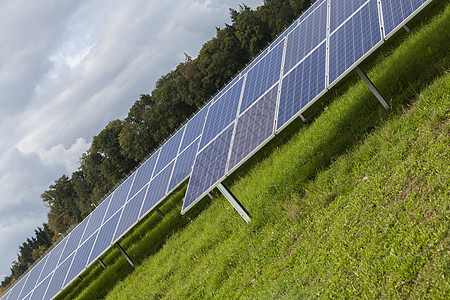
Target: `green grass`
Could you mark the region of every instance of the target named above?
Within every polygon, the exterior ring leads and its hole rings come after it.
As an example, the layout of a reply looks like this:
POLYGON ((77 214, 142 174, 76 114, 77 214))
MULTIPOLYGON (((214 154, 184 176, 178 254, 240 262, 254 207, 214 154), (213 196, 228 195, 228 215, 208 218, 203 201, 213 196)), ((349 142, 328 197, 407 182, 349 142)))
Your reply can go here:
POLYGON ((252 215, 252 223, 246 224, 222 196, 210 201, 205 199, 184 217, 179 214, 185 186, 168 199, 162 207, 165 219, 154 213, 142 221, 120 242, 138 264, 134 271, 116 249, 111 249, 102 257, 109 267, 105 270, 95 263, 82 276, 84 280, 71 284, 57 299, 94 299, 98 298, 123 299, 246 298, 250 299, 347 298, 417 298, 450 299, 450 240, 449 236, 450 212, 450 98, 449 51, 450 5, 437 0, 411 24, 412 35, 398 33, 362 66, 393 107, 386 112, 362 83, 350 74, 345 82, 332 90, 306 114, 311 123, 307 125, 295 122, 227 180, 227 184, 252 215))

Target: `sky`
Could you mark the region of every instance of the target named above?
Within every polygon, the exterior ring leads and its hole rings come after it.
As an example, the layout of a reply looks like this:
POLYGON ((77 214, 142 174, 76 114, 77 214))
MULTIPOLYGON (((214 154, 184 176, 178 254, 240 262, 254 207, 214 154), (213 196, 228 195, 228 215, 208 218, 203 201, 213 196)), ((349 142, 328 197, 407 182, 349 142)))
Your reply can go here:
POLYGON ((42 0, 38 1, 16 0, 0 0, 0 280, 9 275, 12 261, 17 259, 18 247, 29 237, 34 236, 34 229, 46 222, 47 209, 39 197, 53 182, 64 174, 69 175, 79 167, 81 154, 89 148, 93 136, 97 134, 112 120, 124 118, 139 95, 151 92, 157 79, 175 68, 185 57, 184 52, 195 58, 203 44, 215 35, 215 28, 231 22, 229 15, 229 8, 239 9, 239 4, 244 3, 253 8, 263 4, 263 0, 84 0, 42 0))

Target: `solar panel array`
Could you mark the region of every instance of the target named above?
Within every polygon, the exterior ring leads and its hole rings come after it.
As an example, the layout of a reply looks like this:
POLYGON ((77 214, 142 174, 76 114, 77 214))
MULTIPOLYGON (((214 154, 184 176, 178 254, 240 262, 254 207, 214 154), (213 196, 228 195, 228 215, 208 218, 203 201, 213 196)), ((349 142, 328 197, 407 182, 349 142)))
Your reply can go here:
POLYGON ((208 193, 219 183, 306 109, 432 0, 318 0, 295 22, 178 131, 111 194, 85 219, 73 230, 0 299, 2 300, 25 299, 51 299, 70 283, 134 225, 157 206, 162 200, 190 176, 190 179, 182 209, 183 214, 208 193))

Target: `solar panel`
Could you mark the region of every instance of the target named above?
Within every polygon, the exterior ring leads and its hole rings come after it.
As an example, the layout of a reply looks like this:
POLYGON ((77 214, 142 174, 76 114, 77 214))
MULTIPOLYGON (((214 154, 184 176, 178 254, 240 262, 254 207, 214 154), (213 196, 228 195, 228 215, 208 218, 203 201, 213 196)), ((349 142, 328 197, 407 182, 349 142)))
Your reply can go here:
POLYGON ((149 185, 148 191, 139 216, 140 217, 144 216, 149 210, 153 209, 166 194, 168 186, 174 163, 174 162, 171 163, 155 177, 152 180, 149 185))
POLYGON ((368 54, 376 45, 382 41, 378 13, 377 0, 371 0, 356 13, 342 26, 334 33, 330 35, 329 74, 329 80, 331 85, 348 71, 362 58, 368 54))
POLYGON ((95 209, 91 214, 91 216, 84 232, 81 242, 82 243, 88 238, 100 227, 102 223, 107 209, 109 205, 109 203, 113 195, 109 195, 99 206, 95 208, 95 209))
MULTIPOLYGON (((267 48, 263 50, 260 54, 247 65, 241 73, 240 75, 241 77, 243 76, 264 57, 269 52, 270 48, 268 46, 267 48)), ((235 77, 238 78, 239 78, 239 76, 235 77)))
POLYGON ((199 149, 203 148, 213 139, 226 127, 236 118, 237 111, 242 89, 243 79, 240 79, 230 90, 214 103, 210 106, 208 113, 205 126, 203 131, 199 149))
POLYGON ((216 184, 221 180, 225 174, 226 167, 233 129, 233 125, 229 127, 199 153, 197 155, 183 204, 182 213, 186 211, 205 195, 216 184))
POLYGON ((81 237, 88 222, 89 218, 89 217, 85 219, 70 233, 70 234, 66 245, 59 261, 59 265, 60 264, 72 253, 76 250, 78 246, 81 239, 81 237))
POLYGON ((90 261, 92 261, 99 257, 111 244, 113 236, 119 220, 121 212, 120 209, 117 213, 104 224, 102 226, 99 230, 96 240, 89 258, 90 261))
POLYGON ((28 273, 11 289, 11 293, 10 294, 9 299, 18 299, 21 293, 22 289, 23 288, 26 281, 29 275, 29 273, 28 273))
POLYGON ((309 14, 308 18, 301 22, 299 26, 289 34, 286 49, 286 55, 284 69, 284 73, 288 72, 300 61, 322 42, 326 39, 327 13, 327 1, 321 1, 321 4, 314 8, 314 11, 309 14))
POLYGON ((105 218, 105 220, 107 220, 121 208, 128 198, 129 192, 135 176, 136 176, 136 172, 135 172, 122 183, 114 192, 107 211, 105 218))
POLYGON ((306 105, 322 92, 325 91, 325 71, 326 43, 321 43, 323 44, 307 57, 296 67, 289 73, 283 76, 282 84, 277 123, 277 129, 279 130, 299 114, 302 108, 306 107, 306 105))
POLYGON ((11 292, 11 290, 10 290, 3 296, 2 296, 1 300, 7 300, 11 292))
POLYGON ((165 167, 177 156, 180 146, 183 135, 184 132, 186 127, 184 126, 180 130, 167 141, 161 148, 161 153, 154 171, 155 176, 157 174, 165 167))
POLYGON ((35 286, 38 281, 41 272, 49 256, 47 254, 29 273, 29 275, 23 288, 19 297, 20 298, 24 298, 35 286))
POLYGON ((198 145, 199 138, 194 142, 186 149, 181 153, 177 157, 172 175, 168 189, 168 192, 171 192, 173 190, 188 177, 191 173, 193 164, 197 153, 198 145))
POLYGON ((330 0, 330 31, 332 32, 336 30, 342 23, 362 6, 368 0, 330 0))
POLYGON ((272 86, 279 80, 280 76, 281 67, 284 43, 280 43, 255 65, 255 67, 248 72, 240 108, 240 111, 245 110, 272 86))
POLYGON ((236 131, 232 146, 232 148, 228 170, 232 169, 253 151, 257 148, 274 133, 274 122, 278 90, 278 84, 267 93, 244 113, 237 119, 236 131))
MULTIPOLYGON (((51 278, 51 276, 49 276, 41 282, 34 290, 32 295, 30 299, 33 300, 42 300, 47 298, 44 298, 44 297, 46 290, 51 278)), ((14 299, 16 299, 15 297, 14 299)), ((11 297, 10 298, 11 300, 11 297)))
POLYGON ((160 149, 154 153, 136 172, 135 179, 132 187, 130 193, 130 197, 134 196, 137 192, 145 186, 151 179, 153 171, 159 155, 160 151, 160 149))
POLYGON ((48 287, 47 291, 45 295, 46 298, 51 298, 55 295, 62 289, 64 280, 69 270, 71 264, 74 257, 73 253, 68 259, 58 266, 54 272, 53 276, 48 276, 51 277, 51 281, 48 287))
POLYGON ((48 255, 48 258, 46 263, 42 271, 38 281, 39 282, 41 281, 46 277, 55 269, 58 264, 58 262, 68 240, 69 239, 65 238, 59 244, 54 247, 48 255))
POLYGON ((391 34, 395 29, 411 16, 425 3, 430 1, 424 0, 382 0, 382 5, 383 15, 385 34, 387 36, 391 34))
POLYGON ((211 100, 207 105, 200 110, 197 114, 193 116, 191 120, 186 124, 186 128, 182 143, 180 149, 180 153, 190 145, 200 136, 203 130, 207 113, 212 102, 211 100))
POLYGON ((125 206, 114 236, 113 240, 116 240, 124 233, 138 220, 139 214, 141 207, 146 195, 147 189, 143 189, 129 201, 127 202, 125 206))

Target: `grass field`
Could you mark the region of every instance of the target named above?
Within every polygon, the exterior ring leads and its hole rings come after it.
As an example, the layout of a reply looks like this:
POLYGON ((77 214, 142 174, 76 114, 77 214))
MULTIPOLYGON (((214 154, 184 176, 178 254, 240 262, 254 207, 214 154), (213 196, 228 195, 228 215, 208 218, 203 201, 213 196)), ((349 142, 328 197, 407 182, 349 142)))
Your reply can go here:
POLYGON ((413 298, 450 299, 450 76, 449 72, 450 26, 450 5, 443 1, 436 1, 409 25, 413 31, 410 35, 400 32, 364 63, 363 68, 389 101, 392 109, 384 110, 363 83, 353 75, 331 91, 305 114, 310 123, 296 121, 225 182, 252 215, 252 223, 246 224, 222 196, 211 200, 205 199, 185 216, 179 214, 185 187, 181 188, 165 202, 161 209, 166 215, 163 219, 155 212, 142 221, 120 242, 138 265, 134 270, 115 248, 101 256, 108 266, 105 270, 97 263, 82 274, 82 280, 72 283, 56 299, 125 299, 246 298, 250 299, 347 298, 413 298))

